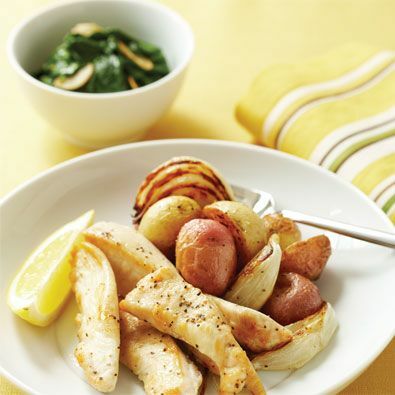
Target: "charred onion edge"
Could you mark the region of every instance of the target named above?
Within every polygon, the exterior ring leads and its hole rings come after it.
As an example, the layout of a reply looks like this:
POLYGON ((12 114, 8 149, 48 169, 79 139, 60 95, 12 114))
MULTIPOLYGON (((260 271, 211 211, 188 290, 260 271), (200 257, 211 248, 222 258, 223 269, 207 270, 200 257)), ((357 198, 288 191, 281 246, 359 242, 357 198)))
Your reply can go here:
POLYGON ((273 254, 274 250, 274 248, 269 239, 269 243, 263 247, 263 249, 259 252, 252 258, 250 262, 248 262, 240 272, 237 277, 241 275, 248 275, 253 272, 253 269, 267 259, 273 254))
MULTIPOLYGON (((190 170, 176 169, 165 177, 161 179, 154 183, 147 193, 145 200, 149 202, 151 200, 152 196, 155 192, 155 190, 160 188, 165 185, 171 180, 176 179, 184 175, 191 174, 197 175, 202 177, 203 179, 216 186, 215 181, 208 176, 200 172, 193 169, 190 170)), ((217 191, 213 190, 213 191, 217 198, 223 200, 224 195, 221 191, 217 191)), ((197 184, 180 184, 183 186, 193 187, 197 184)), ((209 189, 208 187, 205 188, 209 189)))
MULTIPOLYGON (((133 223, 136 224, 140 222, 143 216, 146 212, 153 204, 162 199, 166 197, 170 196, 176 191, 180 189, 189 188, 193 188, 195 191, 198 190, 206 195, 211 195, 214 199, 218 199, 217 198, 216 192, 208 187, 200 186, 193 184, 187 183, 189 184, 184 184, 175 186, 165 191, 158 196, 158 199, 149 204, 147 204, 137 216, 137 209, 136 211, 136 215, 133 220, 133 223)), ((195 197, 186 193, 182 196, 188 197, 194 200, 195 197)))
MULTIPOLYGON (((202 176, 205 180, 211 183, 220 190, 223 196, 229 197, 229 193, 225 188, 222 181, 218 177, 205 163, 197 160, 186 160, 165 164, 159 168, 148 175, 139 189, 137 196, 143 192, 147 187, 150 182, 163 170, 185 164, 190 165, 203 165, 210 175, 205 174, 202 172, 197 171, 193 171, 195 167, 189 167, 188 170, 178 170, 178 172, 183 172, 179 175, 186 174, 194 174, 202 176)), ((151 189, 161 186, 169 180, 166 177, 164 183, 159 180, 151 186, 151 189)), ((177 173, 177 169, 173 169, 176 170, 174 173, 169 173, 168 176, 170 176, 175 173, 177 173)), ((139 209, 137 202, 134 209, 139 209)))
MULTIPOLYGON (((279 238, 277 234, 273 234, 269 239, 267 244, 247 263, 237 275, 234 280, 232 284, 228 289, 224 297, 225 299, 230 301, 234 303, 242 303, 238 294, 237 289, 234 288, 239 280, 238 287, 244 287, 243 280, 245 277, 247 282, 249 278, 253 278, 250 276, 254 276, 254 271, 266 261, 272 257, 275 251, 279 251, 280 257, 281 260, 281 250, 279 242, 279 238)), ((265 286, 264 292, 268 294, 266 294, 266 298, 260 307, 242 304, 243 306, 255 309, 260 309, 271 295, 273 291, 275 284, 275 279, 272 288, 265 286)), ((265 272, 272 269, 270 266, 265 272)), ((278 272, 278 268, 276 276, 277 278, 278 272)), ((259 276, 259 274, 255 274, 255 276, 259 276)), ((279 268, 280 262, 279 261, 278 266, 279 268)), ((262 268, 257 270, 263 270, 262 268)))
MULTIPOLYGON (((193 174, 201 176, 205 180, 212 184, 217 190, 213 190, 207 187, 198 187, 193 184, 191 185, 185 184, 181 187, 191 187, 203 190, 213 196, 218 200, 234 200, 233 192, 225 183, 211 166, 211 165, 203 161, 190 157, 179 157, 179 160, 176 158, 168 160, 149 173, 145 179, 141 184, 137 192, 135 205, 133 207, 135 211, 134 222, 138 223, 146 210, 148 209, 151 203, 147 203, 147 202, 154 192, 154 190, 165 184, 174 177, 174 173, 178 176, 186 174, 193 174), (168 173, 164 179, 160 179, 151 186, 148 185, 164 170, 171 169, 175 168, 172 172, 168 173), (177 170, 177 166, 186 164, 189 165, 201 166, 203 167, 203 171, 194 170, 194 166, 191 166, 184 170, 182 169, 177 170), (139 197, 149 186, 150 190, 142 203, 139 198, 139 197), (204 174, 205 171, 210 174, 204 174)), ((168 196, 176 189, 180 189, 179 186, 178 188, 174 188, 161 195, 161 198, 168 196)))
POLYGON ((334 310, 330 303, 324 301, 320 309, 315 313, 308 316, 303 319, 284 327, 290 329, 293 333, 294 340, 280 348, 254 355, 252 361, 256 370, 293 370, 301 368, 317 355, 321 351, 326 348, 336 331, 338 324, 334 310), (314 347, 313 351, 309 353, 309 357, 307 359, 300 361, 292 361, 292 358, 284 358, 288 361, 280 366, 274 368, 261 360, 266 356, 277 355, 274 353, 293 347, 295 339, 302 339, 307 336, 318 333, 324 329, 330 330, 326 337, 323 340, 322 338, 317 351, 317 347, 314 347), (327 328, 323 328, 326 324, 327 328))

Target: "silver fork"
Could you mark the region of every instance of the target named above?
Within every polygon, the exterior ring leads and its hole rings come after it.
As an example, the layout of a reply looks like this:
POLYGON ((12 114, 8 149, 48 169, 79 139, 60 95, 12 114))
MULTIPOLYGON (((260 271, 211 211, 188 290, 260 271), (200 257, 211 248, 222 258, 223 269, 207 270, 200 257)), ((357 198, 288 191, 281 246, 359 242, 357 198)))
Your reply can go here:
MULTIPOLYGON (((280 213, 296 222, 331 231, 340 234, 372 243, 392 248, 395 248, 395 234, 359 226, 354 225, 301 213, 289 210, 281 210, 280 213)), ((274 199, 272 195, 266 192, 254 189, 248 189, 243 187, 232 185, 232 188, 235 194, 236 199, 248 205, 260 216, 276 212, 274 199)))

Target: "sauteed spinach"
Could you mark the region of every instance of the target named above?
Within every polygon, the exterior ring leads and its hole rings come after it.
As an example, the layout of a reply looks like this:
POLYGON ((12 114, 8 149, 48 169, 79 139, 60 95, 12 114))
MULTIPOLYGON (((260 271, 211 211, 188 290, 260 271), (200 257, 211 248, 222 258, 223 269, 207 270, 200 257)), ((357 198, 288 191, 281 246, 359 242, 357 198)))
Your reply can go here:
POLYGON ((45 83, 64 89, 82 92, 97 93, 115 92, 138 88, 154 82, 170 72, 165 58, 161 50, 153 44, 131 37, 119 29, 113 28, 103 28, 93 23, 80 23, 73 27, 69 33, 64 37, 63 41, 53 52, 48 60, 43 64, 42 69, 34 76, 45 83))

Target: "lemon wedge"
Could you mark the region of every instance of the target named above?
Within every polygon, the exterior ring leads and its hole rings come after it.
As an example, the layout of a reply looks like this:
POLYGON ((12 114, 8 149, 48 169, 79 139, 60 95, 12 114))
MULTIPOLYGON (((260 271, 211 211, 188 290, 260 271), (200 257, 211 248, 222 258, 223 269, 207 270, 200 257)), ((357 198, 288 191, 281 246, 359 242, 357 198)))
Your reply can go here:
POLYGON ((23 319, 34 325, 45 326, 51 323, 57 316, 68 297, 71 287, 69 276, 71 269, 70 261, 73 249, 83 240, 82 232, 93 223, 95 211, 91 210, 56 231, 37 247, 25 262, 13 280, 9 288, 7 302, 12 311, 23 319))

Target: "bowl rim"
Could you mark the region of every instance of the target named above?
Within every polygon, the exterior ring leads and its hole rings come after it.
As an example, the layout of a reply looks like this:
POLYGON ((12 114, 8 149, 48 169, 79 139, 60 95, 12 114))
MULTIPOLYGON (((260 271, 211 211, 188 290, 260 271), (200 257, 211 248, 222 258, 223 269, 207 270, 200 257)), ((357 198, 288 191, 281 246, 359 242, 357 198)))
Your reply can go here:
POLYGON ((97 100, 133 96, 147 92, 158 88, 172 80, 183 72, 187 67, 191 60, 195 47, 195 41, 193 31, 188 22, 179 14, 170 8, 162 4, 149 0, 63 0, 55 4, 51 4, 40 8, 36 11, 24 18, 16 25, 12 29, 8 36, 6 52, 9 62, 18 75, 26 81, 40 89, 56 94, 83 99, 93 99, 97 100), (67 7, 72 7, 76 4, 97 3, 110 3, 115 6, 119 3, 128 3, 131 5, 138 4, 150 9, 154 9, 158 10, 177 21, 177 22, 185 31, 189 42, 189 46, 181 62, 172 70, 168 74, 156 81, 137 89, 118 92, 99 93, 77 92, 64 90, 44 83, 34 77, 23 68, 17 59, 15 52, 15 42, 22 29, 28 24, 34 20, 43 17, 52 10, 67 7))

